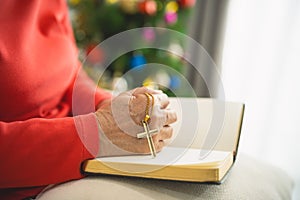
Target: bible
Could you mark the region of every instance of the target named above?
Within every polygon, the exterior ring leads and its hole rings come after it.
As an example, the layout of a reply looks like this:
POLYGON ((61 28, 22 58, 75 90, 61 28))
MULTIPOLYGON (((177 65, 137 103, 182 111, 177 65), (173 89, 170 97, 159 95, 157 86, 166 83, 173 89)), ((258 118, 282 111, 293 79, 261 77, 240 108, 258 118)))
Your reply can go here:
POLYGON ((211 182, 220 183, 224 178, 235 162, 237 155, 243 117, 245 107, 243 103, 229 102, 208 98, 170 98, 170 107, 176 110, 178 119, 173 125, 174 134, 168 145, 154 158, 149 155, 142 155, 111 157, 105 157, 88 160, 83 163, 83 172, 87 174, 99 175, 103 174, 138 177, 158 179, 195 182, 211 182))

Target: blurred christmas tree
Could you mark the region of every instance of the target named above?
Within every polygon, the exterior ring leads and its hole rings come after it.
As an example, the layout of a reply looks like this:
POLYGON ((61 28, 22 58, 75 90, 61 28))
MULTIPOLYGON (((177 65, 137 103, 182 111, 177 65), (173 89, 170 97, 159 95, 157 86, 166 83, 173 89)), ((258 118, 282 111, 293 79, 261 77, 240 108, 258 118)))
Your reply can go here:
MULTIPOLYGON (((181 32, 186 34, 189 17, 196 0, 70 0, 68 1, 72 16, 73 26, 77 44, 81 51, 86 55, 97 45, 102 41, 120 32, 139 27, 163 27, 181 32)), ((170 53, 155 49, 144 49, 142 50, 134 51, 124 55, 115 60, 107 70, 104 77, 99 84, 104 88, 112 89, 115 78, 118 78, 129 70, 147 63, 160 63, 171 67, 177 71, 182 73, 182 67, 184 66, 183 59, 175 56, 170 53)), ((173 91, 180 86, 180 78, 168 73, 162 72, 156 76, 173 91)), ((176 52, 180 51, 184 51, 184 41, 180 41, 175 38, 169 38, 169 49, 176 52)), ((156 37, 155 33, 149 29, 145 29, 144 34, 144 39, 150 42, 156 37)), ((144 80, 144 83, 155 81, 153 77, 149 77, 144 80)), ((103 56, 99 51, 99 57, 103 56)), ((132 85, 131 88, 137 85, 132 85)))

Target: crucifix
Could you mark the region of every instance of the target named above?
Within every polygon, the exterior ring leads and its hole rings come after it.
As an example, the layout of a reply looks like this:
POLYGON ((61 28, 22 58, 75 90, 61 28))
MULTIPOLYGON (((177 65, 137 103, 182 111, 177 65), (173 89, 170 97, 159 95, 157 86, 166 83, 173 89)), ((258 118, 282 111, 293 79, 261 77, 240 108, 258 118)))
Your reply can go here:
POLYGON ((154 102, 154 98, 152 94, 146 93, 145 94, 147 98, 147 102, 145 112, 145 116, 144 120, 141 121, 142 124, 144 129, 144 132, 137 134, 137 138, 147 138, 148 143, 149 147, 152 157, 156 157, 156 151, 155 147, 153 143, 153 140, 152 135, 158 132, 158 129, 150 130, 148 121, 150 120, 150 116, 149 112, 150 108, 150 98, 152 98, 152 110, 153 108, 154 102))
POLYGON ((150 130, 149 127, 148 123, 144 121, 142 121, 142 122, 145 132, 137 134, 137 138, 145 138, 146 136, 148 143, 149 147, 152 157, 156 157, 156 151, 155 147, 153 143, 153 140, 152 135, 158 132, 158 129, 150 130))

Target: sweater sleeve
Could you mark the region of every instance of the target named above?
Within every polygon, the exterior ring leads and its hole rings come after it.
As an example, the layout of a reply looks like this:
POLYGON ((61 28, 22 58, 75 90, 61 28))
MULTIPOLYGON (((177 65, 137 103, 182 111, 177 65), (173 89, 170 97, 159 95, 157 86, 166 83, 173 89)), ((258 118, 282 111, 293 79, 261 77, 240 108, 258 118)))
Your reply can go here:
POLYGON ((12 122, 10 123, 0 122, 0 157, 1 161, 0 170, 0 188, 38 186, 63 182, 69 180, 81 178, 80 168, 82 161, 94 157, 98 149, 98 134, 98 130, 95 115, 93 113, 85 115, 81 115, 76 117, 49 119, 34 118, 29 120, 12 122))
MULTIPOLYGON (((10 46, 17 57, 3 54, 5 58, 13 58, 1 65, 2 69, 16 69, 27 72, 21 76, 5 71, 8 77, 22 77, 31 73, 28 83, 36 82, 36 88, 28 91, 37 96, 55 97, 55 105, 58 101, 57 109, 47 118, 38 118, 39 110, 33 114, 29 113, 31 117, 20 117, 15 120, 2 118, 0 125, 0 188, 10 188, 40 186, 81 178, 80 168, 82 161, 94 157, 98 151, 99 140, 97 123, 94 112, 98 103, 111 97, 109 93, 97 88, 95 84, 90 80, 83 70, 78 71, 80 65, 76 66, 76 48, 67 12, 66 1, 32 1, 28 2, 18 1, 4 1, 1 17, 5 16, 1 22, 4 28, 1 36, 3 41, 8 41, 0 53, 9 52, 10 46), (39 84, 46 83, 48 79, 58 84, 44 84, 51 89, 47 90, 39 84), (61 111, 60 103, 68 105, 66 112, 54 113, 61 111), (66 117, 68 111, 72 111, 73 117, 66 117), (43 55, 35 59, 30 55, 43 55), (29 55, 27 49, 28 45, 32 50, 29 55), (74 113, 74 101, 78 112, 74 113), (45 74, 46 79, 39 78, 45 74), (5 63, 10 67, 3 68, 5 63), (24 64, 16 63, 10 61, 17 61, 24 64), (75 78, 75 71, 79 72, 75 78), (90 105, 95 105, 92 109, 90 105), (38 83, 37 79, 42 80, 38 83), (89 100, 93 102, 88 104, 89 100)), ((24 99, 12 95, 10 98, 19 99, 18 103, 24 99)), ((37 101, 33 105, 42 104, 44 99, 37 101)), ((26 82, 24 77, 23 82, 18 82, 19 86, 26 82)), ((11 81, 4 84, 11 85, 15 81, 11 81)), ((50 111, 55 106, 51 102, 50 111)), ((15 107, 11 106, 7 111, 15 107)))
MULTIPOLYGON (((70 86, 67 90, 64 97, 63 101, 67 103, 72 110, 73 112, 74 110, 73 115, 84 114, 91 113, 89 112, 94 112, 99 104, 103 102, 104 100, 108 100, 112 98, 112 94, 109 92, 101 88, 97 87, 95 83, 90 79, 86 73, 81 67, 79 67, 77 75, 70 86)), ((80 66, 81 64, 79 61, 78 64, 80 66)))

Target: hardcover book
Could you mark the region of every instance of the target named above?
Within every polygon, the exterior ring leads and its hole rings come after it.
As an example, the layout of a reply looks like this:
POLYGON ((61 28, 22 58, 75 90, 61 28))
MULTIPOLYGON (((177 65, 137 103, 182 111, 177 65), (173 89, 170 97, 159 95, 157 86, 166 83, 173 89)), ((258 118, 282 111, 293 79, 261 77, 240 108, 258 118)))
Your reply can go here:
POLYGON ((83 171, 88 174, 105 174, 159 179, 183 181, 196 182, 211 182, 220 183, 235 162, 237 155, 242 123, 244 112, 244 103, 229 102, 208 98, 170 98, 170 107, 176 110, 178 119, 176 123, 172 124, 174 132, 173 137, 167 146, 153 158, 149 155, 119 156, 121 157, 105 157, 88 160, 83 164, 83 171))

